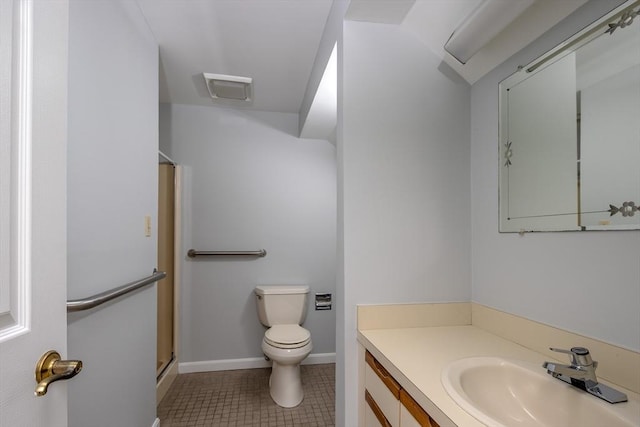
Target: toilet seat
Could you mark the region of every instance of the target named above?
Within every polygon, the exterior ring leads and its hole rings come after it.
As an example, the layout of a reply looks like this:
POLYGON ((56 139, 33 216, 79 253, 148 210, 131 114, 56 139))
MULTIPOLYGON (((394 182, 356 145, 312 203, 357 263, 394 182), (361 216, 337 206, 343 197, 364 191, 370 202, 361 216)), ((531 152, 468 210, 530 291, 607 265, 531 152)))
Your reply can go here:
POLYGON ((277 348, 288 349, 300 348, 306 345, 310 342, 310 332, 304 328, 296 324, 289 325, 275 325, 268 329, 265 333, 264 339, 266 343, 277 348))

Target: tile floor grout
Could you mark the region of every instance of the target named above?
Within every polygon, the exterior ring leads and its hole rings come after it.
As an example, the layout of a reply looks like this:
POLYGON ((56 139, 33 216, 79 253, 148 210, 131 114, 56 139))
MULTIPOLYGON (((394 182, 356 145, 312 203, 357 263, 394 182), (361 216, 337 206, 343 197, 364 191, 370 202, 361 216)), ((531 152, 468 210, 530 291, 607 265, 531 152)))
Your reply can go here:
POLYGON ((327 427, 335 425, 335 364, 323 364, 321 365, 301 365, 301 374, 305 396, 303 402, 295 408, 281 408, 274 403, 269 394, 268 385, 271 368, 196 373, 179 375, 159 405, 157 411, 161 427, 211 427, 215 426, 236 427, 291 427, 295 426, 316 427, 327 427))

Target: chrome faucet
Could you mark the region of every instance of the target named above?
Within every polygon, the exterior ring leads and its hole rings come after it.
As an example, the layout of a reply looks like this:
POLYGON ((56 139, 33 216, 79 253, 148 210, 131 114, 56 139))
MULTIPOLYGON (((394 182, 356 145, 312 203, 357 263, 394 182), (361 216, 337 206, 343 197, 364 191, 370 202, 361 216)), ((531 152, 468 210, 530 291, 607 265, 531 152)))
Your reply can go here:
POLYGON ((599 363, 592 360, 589 350, 583 347, 574 347, 570 350, 566 350, 555 348, 549 348, 553 351, 568 354, 571 360, 569 365, 564 365, 551 362, 544 362, 542 367, 547 369, 547 373, 554 377, 585 391, 610 403, 616 403, 628 401, 627 395, 606 385, 598 383, 595 371, 599 363))

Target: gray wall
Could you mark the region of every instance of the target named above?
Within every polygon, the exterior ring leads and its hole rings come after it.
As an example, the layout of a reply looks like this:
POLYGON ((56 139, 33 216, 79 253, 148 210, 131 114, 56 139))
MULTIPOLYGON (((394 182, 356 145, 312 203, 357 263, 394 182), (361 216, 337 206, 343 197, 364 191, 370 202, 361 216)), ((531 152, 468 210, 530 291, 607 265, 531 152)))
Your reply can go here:
MULTIPOLYGON (((305 284, 310 286, 312 295, 317 292, 335 292, 336 210, 336 170, 335 147, 326 140, 298 139, 298 116, 294 114, 240 111, 226 108, 161 104, 161 148, 184 168, 184 270, 181 292, 181 362, 208 361, 262 357, 261 342, 265 330, 257 318, 253 289, 258 284, 305 284), (266 249, 267 257, 254 259, 186 258, 188 248, 200 250, 249 250, 266 249)), ((314 346, 313 353, 333 353, 335 349, 335 311, 314 311, 311 300, 305 326, 310 330, 314 346)))
POLYGON ((472 253, 473 301, 535 320, 638 351, 640 347, 640 231, 541 233, 534 233, 523 236, 516 234, 501 234, 497 233, 498 203, 498 157, 497 152, 498 130, 498 83, 516 70, 517 65, 525 64, 577 31, 621 1, 591 1, 557 27, 490 73, 472 86, 472 163, 472 253))
POLYGON ((336 425, 357 426, 357 373, 356 304, 383 303, 466 301, 470 300, 470 243, 469 110, 470 88, 422 44, 398 26, 346 21, 344 25, 342 50, 339 55, 339 110, 338 138, 339 192, 338 245, 344 249, 339 255, 338 296, 339 305, 337 338, 336 425))
MULTIPOLYGON (((89 1, 75 0, 70 2, 68 130, 68 299, 82 298, 151 274, 156 264, 156 236, 144 237, 144 215, 151 215, 155 230, 157 201, 158 97, 158 61, 157 46, 135 2, 110 0, 89 1)), ((125 298, 87 312, 68 315, 68 355, 84 361, 83 372, 69 383, 69 425, 73 427, 125 426, 150 427, 155 419, 156 292, 153 286, 125 298)))

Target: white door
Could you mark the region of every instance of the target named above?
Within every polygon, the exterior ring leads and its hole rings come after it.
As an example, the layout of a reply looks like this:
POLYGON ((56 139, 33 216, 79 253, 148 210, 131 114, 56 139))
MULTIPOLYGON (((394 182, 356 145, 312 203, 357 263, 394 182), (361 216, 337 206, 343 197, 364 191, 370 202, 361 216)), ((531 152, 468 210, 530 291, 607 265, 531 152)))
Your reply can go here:
POLYGON ((33 0, 0 0, 0 310, 0 427, 67 426, 67 394, 65 381, 52 383, 43 397, 35 397, 35 366, 42 353, 56 349, 64 359, 68 358, 66 342, 66 181, 67 73, 68 0, 45 1, 33 0))

